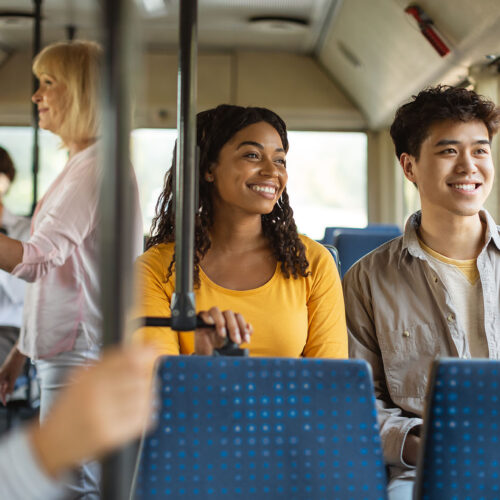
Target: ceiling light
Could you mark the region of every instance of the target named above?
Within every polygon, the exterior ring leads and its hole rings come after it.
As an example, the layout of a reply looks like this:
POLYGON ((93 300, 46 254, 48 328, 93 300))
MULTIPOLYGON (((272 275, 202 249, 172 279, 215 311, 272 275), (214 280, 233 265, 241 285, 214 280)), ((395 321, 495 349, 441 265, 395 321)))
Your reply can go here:
POLYGON ((279 32, 301 32, 307 29, 308 25, 308 21, 302 18, 294 18, 279 16, 259 16, 250 18, 248 22, 254 27, 260 30, 279 32))
POLYGON ((147 15, 152 16, 166 15, 168 12, 168 8, 171 0, 136 0, 136 2, 139 6, 147 15))

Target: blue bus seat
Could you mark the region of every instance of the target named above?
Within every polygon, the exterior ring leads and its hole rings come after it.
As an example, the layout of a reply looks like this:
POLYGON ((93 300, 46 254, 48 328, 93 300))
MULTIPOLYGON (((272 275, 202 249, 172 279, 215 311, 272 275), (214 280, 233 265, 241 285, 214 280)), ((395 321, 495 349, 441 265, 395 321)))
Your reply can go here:
POLYGON ((318 240, 318 242, 322 243, 323 245, 328 244, 333 244, 334 235, 334 231, 338 229, 342 229, 343 228, 335 227, 326 227, 325 230, 324 236, 322 240, 318 240))
POLYGON ((342 360, 176 356, 162 358, 158 366, 157 381, 160 388, 156 427, 143 441, 143 450, 135 484, 135 498, 142 500, 165 498, 178 499, 278 499, 315 500, 324 499, 381 500, 386 498, 386 477, 377 422, 371 373, 366 362, 358 360, 342 360))
POLYGON ((367 225, 366 227, 361 228, 333 226, 334 227, 326 227, 323 239, 318 241, 323 244, 334 244, 335 239, 337 235, 341 232, 346 231, 362 232, 368 230, 375 232, 382 232, 398 236, 402 233, 398 225, 392 224, 376 224, 372 223, 367 225))
POLYGON ((357 230, 337 230, 334 240, 334 244, 338 251, 340 259, 342 263, 342 277, 355 262, 376 248, 388 241, 400 235, 400 231, 397 233, 392 230, 386 232, 379 230, 374 231, 370 229, 365 229, 361 231, 357 230))
POLYGON ((323 245, 329 252, 332 256, 335 262, 335 263, 340 276, 341 273, 341 265, 339 253, 336 247, 330 244, 326 244, 324 243, 323 245))
POLYGON ((415 498, 444 500, 449 499, 500 499, 500 361, 481 360, 442 359, 434 362, 431 374, 424 423, 423 440, 418 469, 415 498))

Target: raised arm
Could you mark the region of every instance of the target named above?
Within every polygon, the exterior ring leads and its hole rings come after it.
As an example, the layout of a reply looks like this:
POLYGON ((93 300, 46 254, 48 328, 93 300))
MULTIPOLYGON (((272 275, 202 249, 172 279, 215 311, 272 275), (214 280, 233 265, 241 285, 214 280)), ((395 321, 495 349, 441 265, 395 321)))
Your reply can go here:
POLYGON ((63 475, 88 458, 98 458, 141 433, 147 424, 152 407, 151 371, 155 356, 153 349, 135 347, 124 350, 117 350, 107 353, 100 362, 89 368, 79 368, 74 374, 74 383, 66 388, 43 423, 33 423, 26 429, 18 430, 0 441, 0 498, 14 500, 44 500, 48 498, 59 498, 62 491, 63 475))
POLYGON ((70 161, 65 170, 49 189, 38 212, 34 217, 33 232, 27 242, 22 242, 22 248, 21 260, 12 270, 12 274, 27 281, 32 282, 38 280, 54 267, 62 266, 75 250, 91 233, 95 233, 97 222, 99 184, 97 146, 92 146, 90 150, 81 152, 70 161))
POLYGON ((0 269, 1 269, 9 273, 11 273, 16 266, 22 262, 23 256, 23 246, 21 241, 11 238, 3 234, 0 234, 0 269))

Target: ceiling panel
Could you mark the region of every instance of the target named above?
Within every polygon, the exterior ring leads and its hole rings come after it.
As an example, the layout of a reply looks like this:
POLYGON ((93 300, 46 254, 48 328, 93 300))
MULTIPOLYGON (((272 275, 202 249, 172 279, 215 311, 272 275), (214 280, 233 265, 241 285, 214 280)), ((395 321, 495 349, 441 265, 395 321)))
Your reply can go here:
MULTIPOLYGON (((255 49, 278 50, 300 53, 312 53, 322 33, 329 9, 338 0, 199 0, 199 42, 201 48, 230 50, 235 49, 255 49), (250 19, 256 17, 277 17, 275 16, 303 20, 307 24, 303 26, 283 22, 267 23, 251 23, 250 19)), ((71 24, 76 26, 78 38, 99 38, 99 2, 95 0, 44 0, 42 4, 43 18, 42 33, 44 44, 66 37, 66 27, 71 24)), ((148 14, 142 0, 134 0, 138 7, 134 16, 135 30, 145 45, 157 48, 171 48, 176 46, 178 38, 178 26, 179 4, 177 0, 166 0, 166 10, 158 15, 153 11, 148 14)), ((29 47, 31 43, 31 30, 27 27, 7 29, 0 25, 0 43, 16 48, 29 47)), ((0 0, 0 10, 17 10, 29 12, 33 9, 32 0, 0 0)))
MULTIPOLYGON (((226 53, 243 50, 280 51, 316 56, 331 78, 358 107, 364 114, 371 127, 381 127, 390 122, 394 109, 410 95, 425 86, 440 81, 455 83, 468 72, 470 65, 484 64, 484 57, 488 52, 500 54, 500 0, 421 0, 417 3, 428 12, 441 33, 451 42, 452 53, 441 59, 423 37, 413 19, 403 12, 411 0, 199 0, 199 44, 201 50, 214 50, 226 53), (258 16, 280 16, 305 19, 308 24, 304 27, 276 23, 272 25, 252 25, 248 19, 258 16)), ((66 38, 66 27, 70 24, 76 25, 78 38, 100 39, 98 0, 43 0, 43 44, 66 38)), ((179 0, 167 0, 167 14, 147 16, 140 4, 143 0, 135 0, 139 6, 134 21, 134 30, 145 45, 154 49, 176 49, 178 37, 178 13, 179 0)), ((17 27, 2 25, 0 20, 0 47, 5 47, 7 51, 24 49, 31 50, 31 24, 17 27)), ((13 9, 31 11, 33 0, 0 0, 0 10, 13 9)))
POLYGON ((419 3, 433 19, 436 27, 452 42, 452 52, 442 59, 422 35, 413 19, 405 13, 403 8, 411 2, 402 0, 379 0, 375 2, 363 0, 345 0, 328 31, 328 35, 318 55, 320 61, 339 85, 363 111, 371 127, 381 127, 390 123, 395 108, 423 87, 440 82, 455 84, 467 74, 470 65, 482 59, 487 52, 500 53, 500 2, 496 0, 457 0, 423 1, 419 3))

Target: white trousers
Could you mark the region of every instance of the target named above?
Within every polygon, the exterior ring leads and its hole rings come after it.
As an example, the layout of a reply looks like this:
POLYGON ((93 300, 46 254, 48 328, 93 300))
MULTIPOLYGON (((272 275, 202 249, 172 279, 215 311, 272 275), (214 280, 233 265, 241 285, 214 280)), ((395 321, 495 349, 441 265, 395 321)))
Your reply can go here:
POLYGON ((398 479, 396 478, 389 482, 387 489, 387 494, 388 500, 412 500, 413 496, 414 478, 398 479))
MULTIPOLYGON (((71 372, 76 368, 82 366, 91 366, 99 357, 99 349, 88 349, 86 339, 79 334, 73 351, 61 353, 51 358, 36 361, 37 375, 39 380, 41 393, 40 398, 40 421, 44 422, 54 402, 63 388, 71 384, 71 372)), ((65 484, 67 492, 63 500, 100 500, 99 490, 100 484, 100 462, 90 462, 83 464, 68 476, 69 480, 65 484)))

